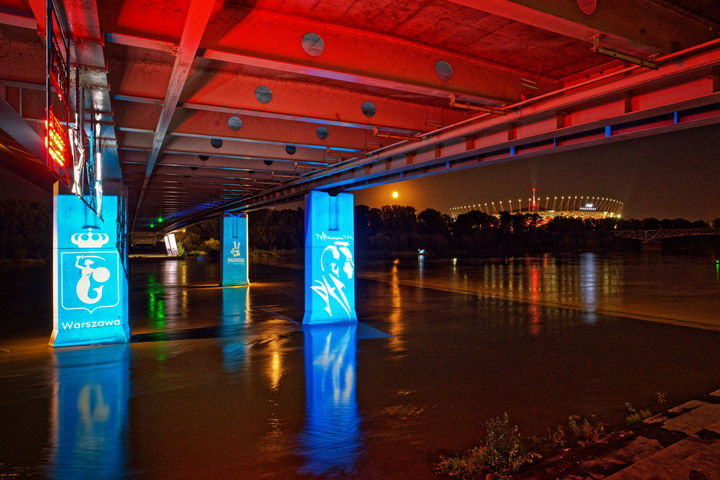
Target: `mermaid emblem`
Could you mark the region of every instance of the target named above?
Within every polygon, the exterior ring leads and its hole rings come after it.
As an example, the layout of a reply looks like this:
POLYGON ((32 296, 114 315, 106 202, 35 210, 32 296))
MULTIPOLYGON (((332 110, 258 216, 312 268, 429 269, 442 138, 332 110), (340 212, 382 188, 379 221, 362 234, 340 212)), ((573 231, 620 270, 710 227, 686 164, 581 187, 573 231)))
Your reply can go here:
POLYGON ((99 283, 105 283, 110 277, 110 271, 104 267, 93 267, 96 261, 94 259, 105 260, 101 257, 95 256, 89 256, 77 255, 75 266, 81 270, 81 276, 76 285, 76 292, 79 299, 86 304, 95 304, 101 299, 102 295, 103 285, 92 289, 95 293, 91 298, 90 293, 91 278, 99 283), (84 264, 81 266, 81 260, 84 260, 84 264))

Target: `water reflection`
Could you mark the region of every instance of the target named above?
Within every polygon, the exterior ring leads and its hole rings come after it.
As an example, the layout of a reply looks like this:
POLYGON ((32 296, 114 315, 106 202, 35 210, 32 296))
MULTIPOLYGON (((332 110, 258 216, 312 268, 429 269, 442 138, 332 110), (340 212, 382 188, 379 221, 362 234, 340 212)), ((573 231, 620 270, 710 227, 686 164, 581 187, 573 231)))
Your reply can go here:
POLYGON ((128 402, 130 386, 129 365, 129 344, 98 347, 54 350, 55 362, 54 392, 52 404, 51 476, 55 478, 92 479, 121 479, 127 476, 127 463, 126 440, 128 417, 128 402))
POLYGON ((306 425, 300 436, 301 452, 305 459, 305 463, 300 473, 316 475, 340 475, 353 473, 361 448, 360 418, 356 398, 356 324, 323 326, 303 326, 304 335, 306 400, 306 425))
POLYGON ((597 287, 598 283, 597 272, 597 259, 595 253, 587 253, 580 256, 579 273, 579 286, 580 300, 581 304, 587 313, 587 320, 593 324, 597 319, 596 311, 597 309, 597 287))
POLYGON ((222 347, 224 366, 227 370, 239 370, 243 367, 247 360, 247 347, 243 333, 245 325, 249 322, 248 312, 249 306, 249 286, 222 289, 222 319, 220 340, 222 347))
MULTIPOLYGON (((180 290, 172 287, 179 285, 179 274, 180 262, 177 260, 169 260, 164 262, 162 274, 162 281, 164 288, 162 294, 164 298, 164 315, 167 321, 167 326, 175 326, 179 317, 182 313, 180 303, 181 297, 180 290)), ((185 294, 187 293, 184 289, 185 294)))
POLYGON ((389 319, 390 323, 391 347, 394 352, 398 353, 403 351, 403 346, 402 335, 404 328, 402 320, 402 301, 398 268, 398 265, 395 261, 391 269, 391 294, 392 308, 389 319))

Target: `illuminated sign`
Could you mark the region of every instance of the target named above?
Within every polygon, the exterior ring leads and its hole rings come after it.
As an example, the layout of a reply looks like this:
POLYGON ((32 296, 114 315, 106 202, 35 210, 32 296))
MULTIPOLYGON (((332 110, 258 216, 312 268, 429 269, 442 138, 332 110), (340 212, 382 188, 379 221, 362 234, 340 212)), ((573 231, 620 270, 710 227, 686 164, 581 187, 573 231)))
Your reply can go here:
POLYGON ((586 203, 585 206, 579 208, 579 210, 588 211, 595 211, 596 209, 596 208, 593 203, 586 203))
MULTIPOLYGON (((54 279, 53 284, 54 295, 53 308, 54 324, 50 345, 59 346, 125 342, 129 340, 127 279, 118 247, 117 219, 111 215, 102 220, 77 196, 70 194, 59 194, 60 185, 56 183, 54 196, 53 245, 54 279)), ((106 196, 106 202, 112 203, 107 213, 114 212, 125 215, 117 209, 118 196, 106 196)))
POLYGON ((67 161, 70 155, 69 147, 69 143, 66 132, 59 121, 50 108, 49 115, 49 121, 45 121, 45 131, 46 129, 45 143, 49 158, 57 165, 63 167, 67 167, 67 161))
POLYGON ((307 196, 305 213, 306 217, 305 248, 305 312, 303 324, 356 322, 354 271, 354 207, 352 194, 342 193, 334 197, 325 192, 313 191, 307 196))
POLYGON ((176 240, 174 233, 170 233, 163 238, 166 247, 166 251, 168 256, 178 256, 178 251, 177 247, 176 240))
POLYGON ((247 216, 240 214, 235 215, 228 213, 223 214, 222 229, 222 286, 231 286, 248 284, 248 269, 247 216))

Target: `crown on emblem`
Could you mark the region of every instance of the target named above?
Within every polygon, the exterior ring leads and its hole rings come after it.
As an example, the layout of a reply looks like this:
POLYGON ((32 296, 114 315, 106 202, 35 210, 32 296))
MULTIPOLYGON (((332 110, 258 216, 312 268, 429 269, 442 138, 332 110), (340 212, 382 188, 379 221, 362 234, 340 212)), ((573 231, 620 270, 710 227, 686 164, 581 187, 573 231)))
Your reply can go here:
POLYGON ((72 243, 76 244, 79 248, 100 248, 110 240, 107 234, 102 233, 92 234, 92 227, 87 227, 88 231, 87 233, 77 233, 72 235, 71 239, 72 243))

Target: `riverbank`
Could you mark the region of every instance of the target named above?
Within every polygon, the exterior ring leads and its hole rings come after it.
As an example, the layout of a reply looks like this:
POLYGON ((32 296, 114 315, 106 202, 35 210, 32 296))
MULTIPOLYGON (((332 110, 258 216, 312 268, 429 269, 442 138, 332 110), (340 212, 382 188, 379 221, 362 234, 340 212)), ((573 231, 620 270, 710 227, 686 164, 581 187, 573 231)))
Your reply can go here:
POLYGON ((668 480, 689 479, 720 479, 720 389, 698 399, 692 400, 646 419, 635 427, 612 433, 601 440, 584 448, 577 448, 540 462, 511 477, 518 480, 540 480, 602 478, 617 480, 644 479, 668 480))

